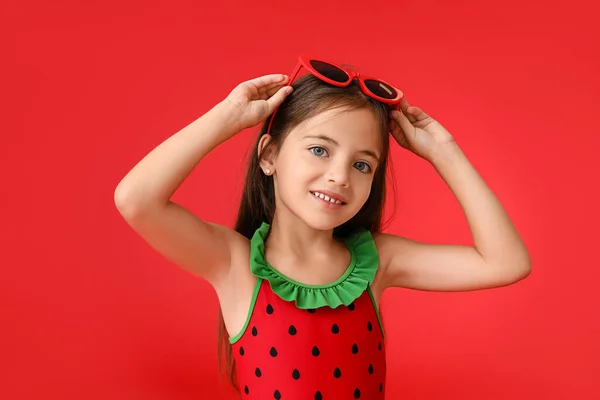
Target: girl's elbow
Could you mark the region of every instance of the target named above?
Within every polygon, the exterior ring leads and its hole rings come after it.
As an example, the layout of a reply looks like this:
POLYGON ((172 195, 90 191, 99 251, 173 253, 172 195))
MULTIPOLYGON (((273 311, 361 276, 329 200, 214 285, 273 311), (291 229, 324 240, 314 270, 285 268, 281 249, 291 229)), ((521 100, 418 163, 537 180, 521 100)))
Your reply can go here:
POLYGON ((520 266, 517 270, 516 277, 518 282, 519 281, 526 278, 531 274, 532 268, 530 259, 527 256, 526 260, 521 263, 520 262, 520 266))

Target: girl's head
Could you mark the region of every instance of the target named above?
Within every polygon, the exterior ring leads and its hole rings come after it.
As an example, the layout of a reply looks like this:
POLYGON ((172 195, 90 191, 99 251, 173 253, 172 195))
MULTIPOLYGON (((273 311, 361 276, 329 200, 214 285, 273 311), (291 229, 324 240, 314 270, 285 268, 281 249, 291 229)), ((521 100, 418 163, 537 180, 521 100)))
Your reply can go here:
POLYGON ((355 82, 348 87, 342 88, 330 85, 308 73, 293 83, 294 91, 279 107, 272 125, 270 134, 266 134, 271 116, 264 122, 251 155, 236 226, 236 230, 250 238, 263 221, 272 223, 276 210, 300 221, 316 229, 334 229, 334 235, 340 237, 350 234, 358 228, 363 228, 374 232, 379 230, 385 195, 385 178, 389 141, 389 106, 373 99, 364 94, 355 82), (345 203, 335 209, 314 198, 314 192, 331 191, 345 203))

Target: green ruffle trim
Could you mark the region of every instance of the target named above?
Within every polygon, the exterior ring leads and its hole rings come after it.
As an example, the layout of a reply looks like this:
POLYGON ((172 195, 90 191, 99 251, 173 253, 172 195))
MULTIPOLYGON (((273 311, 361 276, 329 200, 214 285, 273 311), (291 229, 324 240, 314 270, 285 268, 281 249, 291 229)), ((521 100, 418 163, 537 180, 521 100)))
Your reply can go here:
POLYGON ((280 273, 266 262, 264 242, 270 228, 269 223, 263 222, 261 226, 256 230, 251 240, 250 265, 251 271, 255 276, 269 281, 273 292, 286 301, 295 301, 298 308, 305 309, 317 308, 327 306, 334 308, 342 304, 347 306, 360 296, 373 281, 379 264, 379 257, 370 231, 364 230, 358 231, 343 241, 351 253, 351 262, 344 274, 334 282, 326 285, 307 285, 293 280, 280 273))

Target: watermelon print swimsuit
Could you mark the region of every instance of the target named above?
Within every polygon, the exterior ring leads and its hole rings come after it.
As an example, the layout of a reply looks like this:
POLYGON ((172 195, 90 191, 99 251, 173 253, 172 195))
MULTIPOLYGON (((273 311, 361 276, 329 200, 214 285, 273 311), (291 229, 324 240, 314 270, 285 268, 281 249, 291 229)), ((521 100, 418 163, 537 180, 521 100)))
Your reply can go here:
POLYGON ((299 283, 281 274, 265 261, 264 245, 270 226, 263 222, 251 238, 250 263, 251 271, 257 278, 249 311, 244 327, 236 336, 229 338, 236 363, 240 390, 243 399, 321 400, 364 399, 372 400, 385 399, 386 362, 383 326, 370 287, 378 267, 378 254, 370 231, 362 230, 343 240, 351 254, 351 262, 344 274, 335 282, 320 286, 299 283))

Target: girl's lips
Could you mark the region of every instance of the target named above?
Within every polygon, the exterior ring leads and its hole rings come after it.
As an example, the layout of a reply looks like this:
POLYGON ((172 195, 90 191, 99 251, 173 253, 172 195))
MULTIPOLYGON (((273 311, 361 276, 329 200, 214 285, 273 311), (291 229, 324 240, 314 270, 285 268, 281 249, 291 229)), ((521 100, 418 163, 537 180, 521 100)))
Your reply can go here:
POLYGON ((346 204, 344 203, 340 204, 334 203, 331 202, 320 198, 320 197, 314 195, 314 192, 309 192, 309 195, 316 201, 327 209, 332 210, 337 210, 341 208, 346 204))
POLYGON ((344 204, 345 203, 347 203, 347 200, 345 198, 338 194, 327 190, 313 190, 315 191, 311 191, 312 194, 317 193, 322 194, 329 197, 329 198, 333 198, 335 200, 339 201, 344 204))

